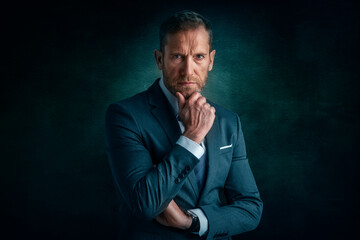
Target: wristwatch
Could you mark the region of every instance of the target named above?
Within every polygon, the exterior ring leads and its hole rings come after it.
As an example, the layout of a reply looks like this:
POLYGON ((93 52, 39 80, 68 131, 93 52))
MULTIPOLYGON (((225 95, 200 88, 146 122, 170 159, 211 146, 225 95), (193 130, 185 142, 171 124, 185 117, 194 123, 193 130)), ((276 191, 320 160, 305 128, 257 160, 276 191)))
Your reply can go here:
POLYGON ((188 216, 190 216, 192 218, 192 222, 191 226, 187 229, 187 232, 194 233, 198 233, 200 230, 200 222, 198 216, 189 210, 186 210, 185 214, 188 216))

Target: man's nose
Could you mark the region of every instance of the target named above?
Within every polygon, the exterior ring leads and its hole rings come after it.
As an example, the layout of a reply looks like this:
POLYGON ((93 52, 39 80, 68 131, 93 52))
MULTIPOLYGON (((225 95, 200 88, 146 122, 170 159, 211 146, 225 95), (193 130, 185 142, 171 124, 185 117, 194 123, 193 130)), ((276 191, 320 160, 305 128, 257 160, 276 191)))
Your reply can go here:
POLYGON ((193 75, 194 67, 194 63, 191 57, 186 57, 183 62, 182 71, 182 75, 185 76, 191 76, 193 75))

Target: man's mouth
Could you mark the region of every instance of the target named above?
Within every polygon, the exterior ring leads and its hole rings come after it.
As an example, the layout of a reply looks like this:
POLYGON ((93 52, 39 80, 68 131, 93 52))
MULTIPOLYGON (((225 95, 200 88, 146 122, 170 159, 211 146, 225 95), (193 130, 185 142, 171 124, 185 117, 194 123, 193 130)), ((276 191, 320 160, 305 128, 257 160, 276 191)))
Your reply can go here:
POLYGON ((187 81, 183 82, 179 82, 178 84, 184 86, 188 86, 196 84, 195 82, 187 81))

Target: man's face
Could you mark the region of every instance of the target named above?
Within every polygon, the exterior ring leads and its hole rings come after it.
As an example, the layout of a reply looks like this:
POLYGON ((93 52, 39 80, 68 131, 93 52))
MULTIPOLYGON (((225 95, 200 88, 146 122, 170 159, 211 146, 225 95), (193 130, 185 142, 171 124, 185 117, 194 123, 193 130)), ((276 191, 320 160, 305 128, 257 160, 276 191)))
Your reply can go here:
POLYGON ((195 29, 186 31, 182 31, 172 34, 168 34, 166 43, 163 53, 157 50, 154 52, 158 67, 163 73, 164 84, 172 94, 179 92, 186 98, 190 97, 190 95, 196 91, 201 91, 204 87, 206 83, 208 72, 212 69, 215 52, 215 50, 210 52, 209 35, 205 28, 201 26, 195 29))

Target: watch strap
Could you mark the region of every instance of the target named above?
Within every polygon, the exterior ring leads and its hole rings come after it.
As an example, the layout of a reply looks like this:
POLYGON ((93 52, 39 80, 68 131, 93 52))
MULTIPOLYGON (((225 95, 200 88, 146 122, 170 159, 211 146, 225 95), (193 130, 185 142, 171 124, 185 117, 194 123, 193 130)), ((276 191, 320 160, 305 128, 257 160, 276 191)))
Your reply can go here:
POLYGON ((192 222, 191 226, 187 229, 187 232, 191 232, 192 233, 196 232, 196 233, 200 231, 200 223, 199 219, 197 215, 188 210, 186 211, 186 215, 190 216, 191 218, 192 216, 192 222))

